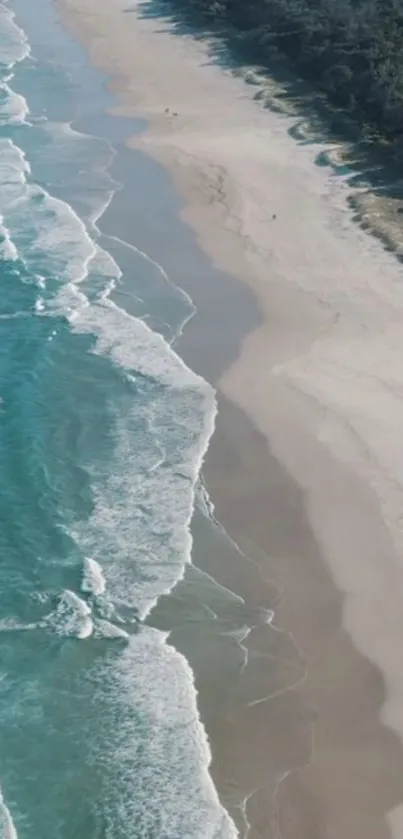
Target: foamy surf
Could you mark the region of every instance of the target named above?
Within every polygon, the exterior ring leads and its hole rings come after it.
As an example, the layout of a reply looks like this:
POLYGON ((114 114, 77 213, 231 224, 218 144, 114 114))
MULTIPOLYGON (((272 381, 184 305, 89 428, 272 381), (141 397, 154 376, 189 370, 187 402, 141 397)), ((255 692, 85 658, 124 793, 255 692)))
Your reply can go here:
MULTIPOLYGON (((106 172, 115 152, 108 143, 79 135, 66 122, 46 124, 46 102, 26 120, 31 99, 14 96, 9 72, 0 93, 0 118, 12 134, 0 137, 0 211, 2 218, 4 263, 9 262, 10 294, 18 292, 20 304, 1 320, 5 337, 14 340, 15 352, 0 358, 15 363, 18 385, 13 389, 9 368, 4 366, 6 426, 12 446, 5 447, 0 428, 0 456, 5 451, 7 498, 18 498, 18 525, 12 535, 23 547, 13 560, 18 564, 28 554, 27 574, 17 592, 39 586, 21 607, 21 620, 1 622, 3 650, 16 650, 25 669, 23 679, 13 672, 13 708, 0 692, 1 777, 7 794, 33 835, 51 839, 58 823, 60 836, 90 832, 94 835, 163 835, 170 839, 229 839, 236 830, 220 804, 208 771, 210 751, 198 714, 192 673, 182 656, 166 644, 166 635, 137 622, 180 579, 191 556, 190 521, 193 513, 195 484, 214 425, 216 407, 214 389, 188 369, 163 337, 116 305, 109 297, 122 275, 112 256, 99 245, 97 223, 118 187, 106 172), (9 732, 24 741, 24 766, 13 758, 20 748, 3 747, 9 732), (19 312, 30 319, 6 325, 19 312), (45 784, 47 791, 46 809, 39 806, 45 784), (64 733, 66 715, 69 719, 68 737, 64 733), (98 160, 91 170, 92 152, 98 160), (106 423, 108 434, 98 432, 106 423)), ((178 292, 163 268, 139 248, 148 283, 163 282, 182 306, 170 334, 176 334, 195 309, 187 296, 178 292)), ((29 49, 19 30, 13 33, 21 41, 15 62, 29 49)), ((38 0, 38 20, 48 1, 38 0)))
POLYGON ((154 333, 143 323, 125 313, 109 301, 74 312, 73 329, 98 335, 94 352, 111 357, 121 368, 134 375, 133 406, 127 417, 116 418, 116 466, 111 475, 99 471, 94 477, 95 510, 89 522, 75 534, 83 550, 95 557, 104 552, 109 558, 112 566, 108 569, 108 587, 113 598, 138 609, 144 619, 160 595, 167 593, 180 578, 191 555, 190 521, 193 513, 195 486, 214 426, 216 408, 214 390, 187 368, 160 335, 154 333), (136 422, 142 441, 140 450, 134 443, 131 428, 136 422))
POLYGON ((75 637, 81 640, 88 638, 92 634, 93 628, 93 623, 91 615, 91 608, 87 603, 72 591, 66 590, 60 596, 55 610, 44 620, 42 625, 46 627, 59 636, 75 637))
POLYGON ((81 588, 83 592, 97 596, 103 594, 106 587, 106 583, 102 568, 98 562, 90 558, 85 558, 83 565, 83 574, 81 588))
POLYGON ((17 249, 15 245, 11 240, 10 233, 3 223, 3 220, 0 214, 0 254, 3 259, 12 261, 16 261, 18 258, 18 253, 17 249))
POLYGON ((4 626, 0 625, 0 631, 44 630, 60 637, 76 638, 81 641, 87 640, 91 637, 109 639, 128 639, 131 635, 119 624, 119 620, 112 603, 97 602, 94 589, 100 588, 99 571, 94 574, 92 569, 90 576, 90 581, 83 590, 94 595, 94 600, 85 600, 71 590, 65 590, 57 598, 56 606, 45 618, 32 624, 20 625, 13 621, 7 621, 4 626), (94 583, 94 577, 98 579, 98 584, 94 583), (105 618, 107 614, 110 619, 105 618), (112 622, 113 618, 117 623, 112 622))
POLYGON ((17 833, 9 810, 4 801, 3 796, 0 789, 0 839, 18 839, 17 833))
POLYGON ((24 97, 14 92, 7 83, 5 80, 0 85, 0 123, 14 124, 15 125, 24 123, 29 112, 28 106, 24 97))
POLYGON ((30 48, 26 34, 17 24, 15 20, 15 15, 9 7, 1 3, 0 6, 0 65, 9 69, 15 66, 15 64, 25 59, 30 53, 30 48))
POLYGON ((94 625, 94 638, 113 639, 120 639, 127 640, 131 637, 128 632, 122 628, 108 621, 100 619, 97 619, 94 625))

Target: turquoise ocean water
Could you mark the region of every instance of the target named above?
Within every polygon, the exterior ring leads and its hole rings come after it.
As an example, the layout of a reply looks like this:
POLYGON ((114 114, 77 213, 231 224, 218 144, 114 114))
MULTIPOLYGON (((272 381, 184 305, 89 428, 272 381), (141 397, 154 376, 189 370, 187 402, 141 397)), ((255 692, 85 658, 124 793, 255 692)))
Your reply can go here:
MULTIPOLYGON (((96 130, 108 101, 101 81, 77 46, 61 28, 48 0, 0 2, 0 735, 0 838, 13 839, 224 839, 236 835, 231 821, 220 805, 208 773, 209 749, 198 715, 192 673, 184 658, 166 643, 166 635, 143 622, 156 600, 180 579, 192 549, 189 528, 198 473, 214 425, 215 395, 210 386, 186 367, 170 346, 193 311, 191 300, 169 282, 160 266, 134 249, 101 235, 96 224, 120 186, 108 173, 115 156, 114 144, 96 130), (130 279, 130 306, 122 307, 118 291, 130 279)), ((117 143, 130 127, 115 119, 117 143)))

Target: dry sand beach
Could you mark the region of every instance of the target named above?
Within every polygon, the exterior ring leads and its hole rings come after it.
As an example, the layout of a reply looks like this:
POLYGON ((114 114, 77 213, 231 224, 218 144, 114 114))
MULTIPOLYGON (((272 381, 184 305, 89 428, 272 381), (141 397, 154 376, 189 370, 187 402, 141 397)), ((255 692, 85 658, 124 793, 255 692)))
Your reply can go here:
MULTIPOLYGON (((183 219, 195 230, 200 244, 217 266, 246 283, 260 303, 261 324, 244 338, 239 355, 223 373, 217 357, 217 387, 222 398, 217 427, 207 459, 206 476, 218 518, 254 563, 238 561, 236 579, 216 568, 216 574, 243 594, 269 606, 273 581, 282 593, 276 608, 276 623, 296 641, 292 653, 276 650, 272 659, 292 660, 295 666, 288 690, 260 693, 271 698, 253 705, 245 703, 207 726, 213 753, 212 773, 225 805, 231 806, 230 779, 248 798, 249 839, 400 839, 403 835, 403 540, 402 521, 403 499, 403 270, 397 261, 352 221, 347 182, 314 162, 318 148, 299 144, 289 133, 296 120, 267 111, 252 97, 257 90, 213 61, 207 45, 173 31, 168 21, 145 14, 143 4, 118 0, 58 0, 66 22, 87 47, 92 61, 109 74, 123 113, 147 118, 147 130, 131 142, 168 168, 183 200, 183 219), (296 647, 307 664, 302 667, 296 647)), ((249 637, 253 678, 271 681, 261 673, 267 635, 262 627, 249 637)), ((192 329, 190 323, 183 344, 186 361, 192 356, 192 329)), ((197 352, 202 373, 203 342, 199 327, 197 352)), ((232 323, 225 323, 226 300, 221 300, 224 338, 232 323)), ((208 309, 203 312, 204 340, 208 346, 208 309)))

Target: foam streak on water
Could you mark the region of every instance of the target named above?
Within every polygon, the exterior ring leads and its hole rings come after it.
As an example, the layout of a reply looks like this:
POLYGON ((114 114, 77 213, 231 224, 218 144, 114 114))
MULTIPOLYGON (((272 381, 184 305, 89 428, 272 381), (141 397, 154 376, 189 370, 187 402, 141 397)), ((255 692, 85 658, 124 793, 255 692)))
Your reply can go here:
POLYGON ((12 68, 16 63, 21 61, 30 54, 30 49, 27 36, 24 32, 17 24, 15 20, 15 15, 9 7, 2 3, 0 6, 0 63, 6 68, 12 68))
POLYGON ((85 558, 84 561, 83 576, 81 588, 83 592, 95 595, 100 595, 104 593, 105 589, 105 578, 101 566, 94 560, 90 558, 85 558))
MULTIPOLYGON (((236 830, 219 802, 208 772, 210 751, 198 714, 192 672, 183 657, 167 644, 165 635, 141 623, 161 595, 169 592, 183 574, 192 552, 190 527, 198 475, 214 426, 216 407, 214 390, 183 363, 165 338, 145 325, 146 316, 153 317, 151 293, 143 319, 120 308, 110 295, 123 278, 118 264, 100 245, 97 223, 118 187, 107 172, 115 151, 105 141, 77 133, 66 121, 48 123, 43 113, 29 113, 30 97, 13 91, 13 80, 18 78, 20 91, 33 66, 45 94, 58 80, 58 101, 69 84, 62 72, 35 59, 23 30, 15 24, 11 8, 0 2, 0 263, 2 344, 0 354, 2 392, 0 435, 0 461, 5 525, 0 535, 0 753, 0 784, 13 812, 14 821, 0 796, 0 839, 53 838, 56 823, 59 839, 129 839, 228 839, 236 830)), ((191 301, 175 287, 163 269, 138 248, 142 269, 156 272, 185 314, 172 326, 171 335, 195 312, 191 301)), ((136 299, 136 271, 132 271, 133 295, 136 299)))
POLYGON ((5 804, 0 790, 0 832, 3 839, 17 839, 17 834, 9 810, 5 804))

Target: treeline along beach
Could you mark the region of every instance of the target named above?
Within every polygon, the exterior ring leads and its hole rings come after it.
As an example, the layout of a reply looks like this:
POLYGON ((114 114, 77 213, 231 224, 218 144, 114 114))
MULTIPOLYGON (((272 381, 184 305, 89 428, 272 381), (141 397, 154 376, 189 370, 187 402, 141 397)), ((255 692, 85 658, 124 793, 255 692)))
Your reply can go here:
POLYGON ((301 76, 326 95, 328 102, 340 109, 352 119, 365 137, 387 140, 395 157, 403 164, 402 134, 403 130, 403 0, 173 0, 172 6, 188 17, 197 16, 215 27, 227 27, 231 29, 232 42, 261 65, 271 69, 275 58, 285 56, 301 76))

